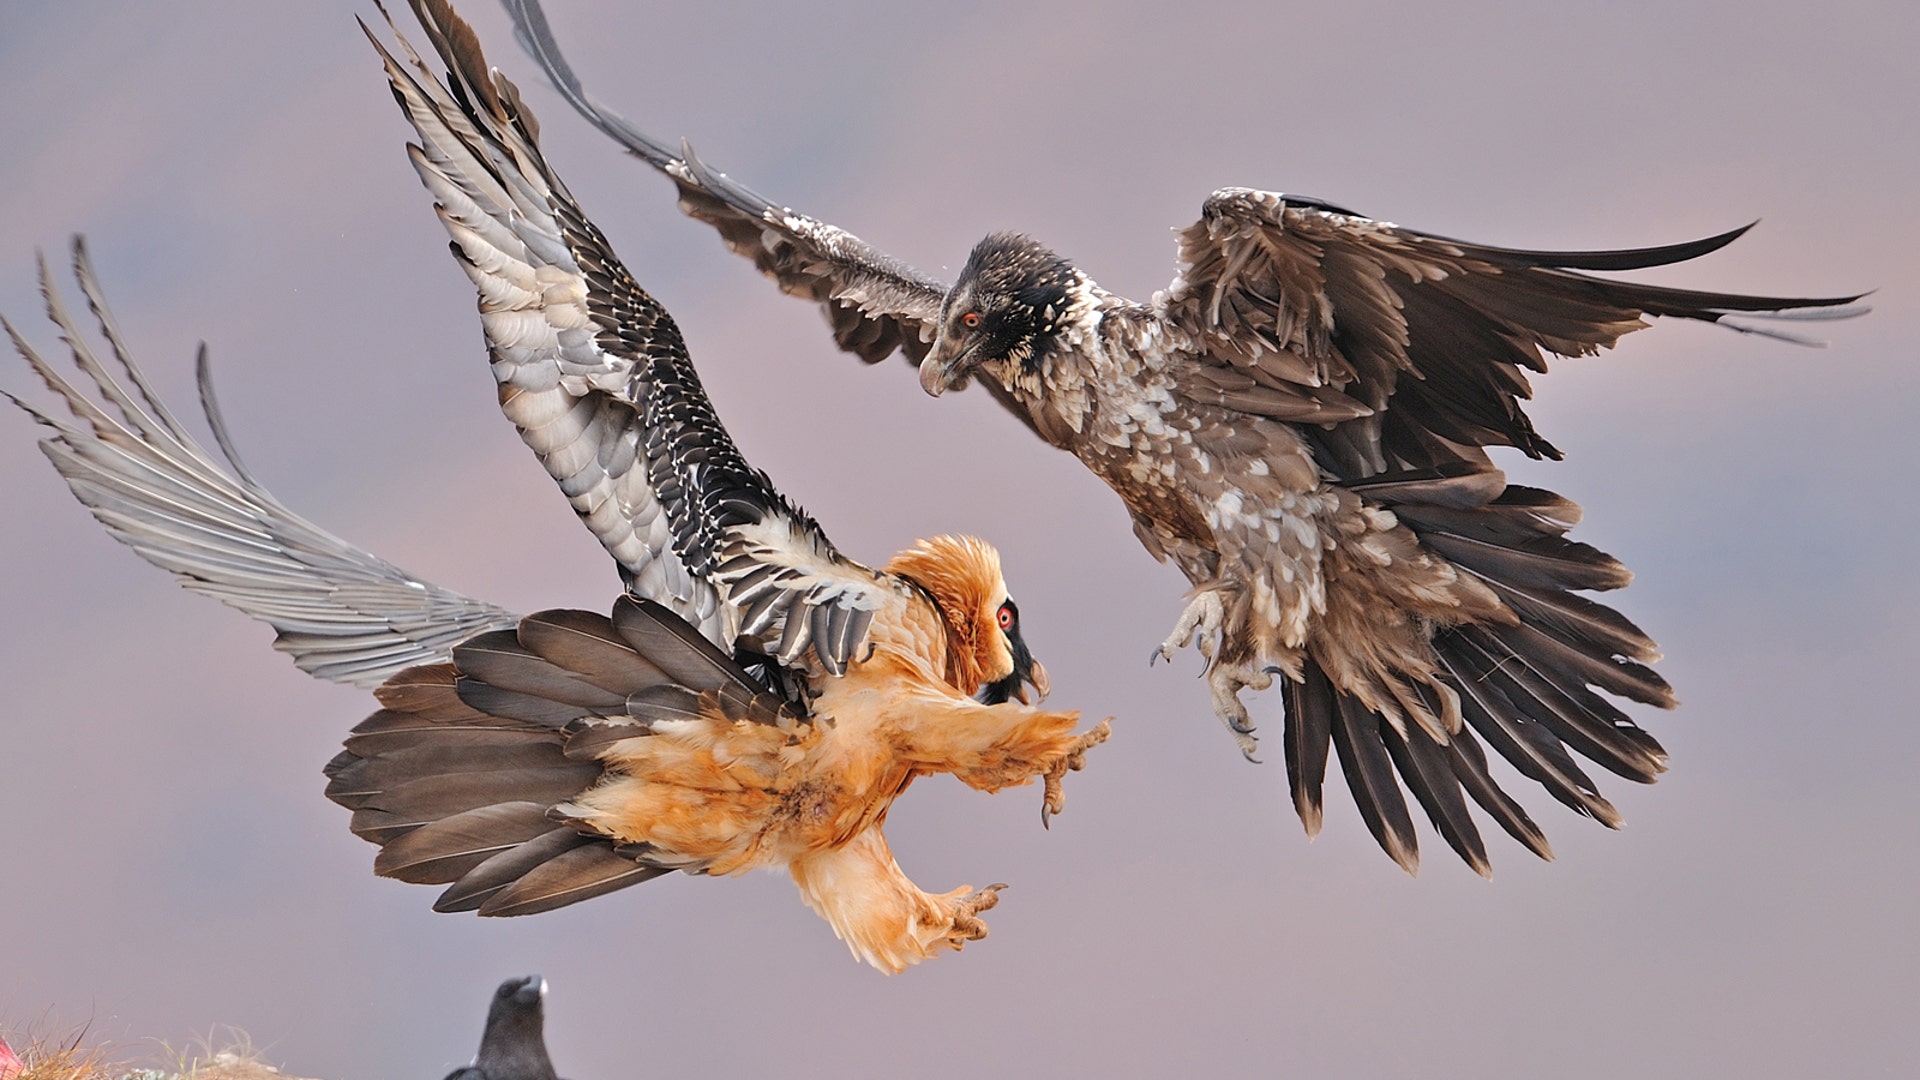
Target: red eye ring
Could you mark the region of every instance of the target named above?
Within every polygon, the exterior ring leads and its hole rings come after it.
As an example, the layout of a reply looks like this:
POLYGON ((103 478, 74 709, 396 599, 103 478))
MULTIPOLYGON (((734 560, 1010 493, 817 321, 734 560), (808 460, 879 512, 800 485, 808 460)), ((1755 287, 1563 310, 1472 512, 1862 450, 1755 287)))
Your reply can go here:
POLYGON ((1009 630, 1013 627, 1014 620, 1013 609, 1009 606, 1003 606, 998 610, 997 617, 998 626, 1003 630, 1009 630))
POLYGON ((978 328, 982 320, 981 315, 977 312, 967 312, 961 316, 960 320, 963 325, 970 329, 978 328))

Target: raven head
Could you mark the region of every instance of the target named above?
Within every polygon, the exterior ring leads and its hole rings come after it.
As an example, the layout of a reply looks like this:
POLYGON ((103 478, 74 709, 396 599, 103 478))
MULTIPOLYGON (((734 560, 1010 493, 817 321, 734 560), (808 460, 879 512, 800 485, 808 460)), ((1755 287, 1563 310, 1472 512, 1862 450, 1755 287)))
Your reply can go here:
POLYGON ((496 990, 489 1011, 480 1046, 473 1065, 450 1074, 445 1080, 553 1080, 555 1073, 546 1049, 543 1036, 545 981, 538 974, 505 980, 496 990))
POLYGON ((989 236, 976 245, 958 279, 943 301, 936 340, 919 367, 922 387, 931 395, 965 386, 977 368, 1011 386, 1023 375, 1038 375, 1083 277, 1070 263, 1037 242, 1017 234, 998 233, 989 236))

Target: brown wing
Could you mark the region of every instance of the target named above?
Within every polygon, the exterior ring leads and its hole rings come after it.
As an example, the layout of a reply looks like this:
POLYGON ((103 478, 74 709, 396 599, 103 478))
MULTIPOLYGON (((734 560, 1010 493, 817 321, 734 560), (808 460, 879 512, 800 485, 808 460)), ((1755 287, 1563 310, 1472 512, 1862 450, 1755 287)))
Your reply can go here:
POLYGON ((1179 240, 1181 270, 1160 301, 1164 317, 1197 341, 1193 381, 1249 386, 1272 398, 1272 407, 1245 407, 1283 420, 1338 421, 1319 441, 1324 465, 1346 481, 1392 472, 1437 470, 1485 460, 1478 447, 1508 444, 1534 457, 1559 458, 1559 452, 1535 431, 1519 404, 1531 394, 1524 371, 1545 372, 1545 354, 1590 355, 1661 315, 1720 323, 1734 329, 1800 341, 1789 334, 1728 319, 1740 315, 1774 319, 1832 319, 1860 313, 1850 298, 1778 298, 1674 289, 1599 278, 1578 271, 1626 271, 1685 261, 1721 248, 1745 232, 1745 227, 1698 241, 1647 249, 1567 252, 1502 249, 1439 237, 1363 217, 1314 200, 1240 188, 1217 190, 1179 240), (1305 415, 1302 403, 1330 397, 1331 390, 1373 411, 1365 416, 1305 415))
POLYGON ((585 91, 559 49, 538 0, 505 0, 520 42, 542 66, 554 86, 583 117, 628 150, 672 179, 678 188, 682 211, 717 228, 730 250, 747 257, 786 292, 821 304, 839 346, 872 364, 898 351, 916 364, 929 350, 947 285, 925 275, 838 228, 776 204, 704 165, 684 142, 678 152, 643 132, 585 91))
POLYGON ((1201 220, 1180 235, 1181 273, 1159 301, 1164 317, 1194 343, 1182 386, 1194 397, 1300 424, 1324 468, 1371 503, 1390 509, 1421 543, 1490 588, 1516 616, 1515 625, 1465 624, 1437 629, 1431 645, 1443 677, 1459 695, 1465 726, 1444 745, 1405 734, 1334 687, 1311 655, 1303 682, 1286 686, 1286 760, 1296 808, 1311 834, 1320 826, 1322 774, 1336 756, 1363 818, 1384 850, 1410 870, 1418 852, 1403 784, 1446 840, 1477 872, 1489 872, 1484 846, 1466 807, 1469 798, 1519 842, 1550 858, 1545 836, 1488 771, 1487 746, 1574 811, 1616 827, 1620 817, 1575 759, 1578 754, 1627 779, 1649 783, 1665 768, 1666 752, 1611 699, 1672 707, 1672 690, 1645 665, 1658 656, 1654 643, 1625 617, 1579 593, 1621 587, 1631 575, 1607 554, 1565 537, 1579 507, 1549 492, 1507 485, 1483 447, 1506 444, 1535 457, 1559 457, 1519 407, 1529 390, 1524 371, 1546 371, 1545 354, 1591 355, 1660 314, 1696 319, 1786 338, 1773 330, 1727 322, 1729 316, 1832 318, 1857 313, 1840 307, 1856 298, 1772 298, 1677 290, 1598 278, 1577 271, 1629 270, 1684 261, 1723 247, 1746 230, 1667 247, 1622 251, 1550 252, 1498 249, 1414 232, 1315 201, 1229 188, 1208 199, 1201 220))

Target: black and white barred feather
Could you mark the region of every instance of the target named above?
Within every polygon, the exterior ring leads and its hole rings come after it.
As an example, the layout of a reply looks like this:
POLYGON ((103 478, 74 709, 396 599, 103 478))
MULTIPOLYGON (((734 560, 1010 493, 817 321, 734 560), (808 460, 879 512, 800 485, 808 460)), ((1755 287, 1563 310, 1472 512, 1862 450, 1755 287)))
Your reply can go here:
POLYGON ((539 153, 537 128, 508 79, 488 69, 472 32, 438 1, 413 0, 414 10, 448 70, 446 88, 401 38, 412 72, 376 41, 400 104, 422 139, 412 158, 453 239, 453 252, 476 285, 504 410, 622 569, 632 594, 659 601, 700 627, 712 641, 796 663, 811 646, 825 672, 838 675, 857 653, 873 614, 899 586, 841 555, 812 519, 778 493, 766 476, 745 461, 712 408, 672 317, 634 281, 539 153))

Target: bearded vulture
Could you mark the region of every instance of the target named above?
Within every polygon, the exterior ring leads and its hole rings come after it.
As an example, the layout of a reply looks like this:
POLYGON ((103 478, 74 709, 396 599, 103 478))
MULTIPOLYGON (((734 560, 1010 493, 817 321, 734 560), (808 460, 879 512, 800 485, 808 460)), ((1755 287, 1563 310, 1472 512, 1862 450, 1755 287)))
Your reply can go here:
POLYGON ((982 937, 1001 884, 926 894, 897 867, 881 828, 891 805, 918 777, 943 772, 986 792, 1043 779, 1042 818, 1063 808, 1061 782, 1110 731, 1106 722, 1077 735, 1078 714, 1029 707, 1027 689, 1046 695, 1047 675, 1028 650, 993 547, 967 536, 925 539, 878 571, 841 556, 819 527, 744 461, 710 406, 673 320, 630 276, 543 161, 513 85, 488 73, 473 33, 438 0, 414 0, 416 13, 451 70, 451 92, 400 39, 414 72, 375 41, 396 95, 423 142, 409 148, 479 298, 503 408, 616 559, 628 584, 608 615, 568 609, 519 617, 404 572, 296 516, 253 479, 231 448, 201 356, 202 402, 229 473, 186 432, 132 361, 77 240, 74 269, 123 379, 94 353, 41 264, 48 311, 98 403, 7 327, 21 353, 78 422, 14 400, 54 434, 40 445, 108 532, 182 581, 272 625, 302 668, 320 677, 374 687, 382 708, 357 726, 328 768, 328 797, 353 811, 352 831, 379 846, 377 874, 445 887, 435 909, 503 916, 543 912, 678 870, 723 876, 780 865, 858 959, 890 973, 982 937))
POLYGON ((917 365, 922 388, 936 397, 975 378, 1041 440, 1073 454, 1120 495, 1148 552, 1179 567, 1191 583, 1190 601, 1152 658, 1194 643, 1206 658, 1212 706, 1251 760, 1256 739, 1239 691, 1282 683, 1285 757, 1293 801, 1309 835, 1318 833, 1330 748, 1376 841, 1410 873, 1418 859, 1403 783, 1455 851, 1483 876, 1490 868, 1467 798, 1537 855, 1551 857, 1542 831, 1488 775, 1486 745, 1573 810, 1612 827, 1621 819, 1573 757, 1577 753, 1628 779, 1649 783, 1666 767, 1665 751, 1609 698, 1671 708, 1671 688, 1649 668, 1655 644, 1623 615, 1579 593, 1625 586, 1630 574, 1614 558, 1565 536, 1580 514, 1569 499, 1507 482, 1485 448, 1508 445, 1535 459, 1561 456, 1521 411, 1529 371, 1545 372, 1545 355, 1588 356, 1663 314, 1798 340, 1730 317, 1836 319, 1855 298, 1775 298, 1670 289, 1595 277, 1581 271, 1629 271, 1690 260, 1731 243, 1745 228, 1694 242, 1639 250, 1554 252, 1505 249, 1453 240, 1365 217, 1321 200, 1243 188, 1216 190, 1178 240, 1178 272, 1145 304, 1114 295, 1040 242, 1005 232, 982 239, 953 284, 930 278, 842 230, 775 203, 645 133, 587 93, 559 51, 537 0, 505 0, 521 41, 578 113, 677 184, 682 211, 709 224, 785 291, 823 306, 837 344, 871 364, 898 352, 917 365))

